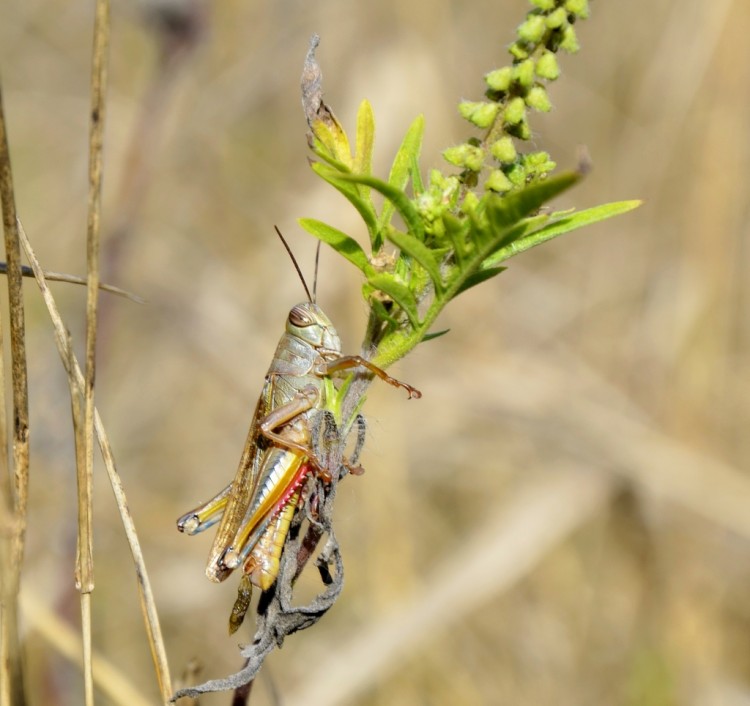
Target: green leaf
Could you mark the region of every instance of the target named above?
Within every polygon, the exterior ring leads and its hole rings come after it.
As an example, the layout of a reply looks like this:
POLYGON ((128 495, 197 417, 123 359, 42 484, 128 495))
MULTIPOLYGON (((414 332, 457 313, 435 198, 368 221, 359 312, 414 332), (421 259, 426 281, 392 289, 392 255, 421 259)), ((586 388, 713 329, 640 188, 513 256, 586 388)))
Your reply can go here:
MULTIPOLYGON (((316 139, 312 149, 315 154, 328 165, 337 171, 346 174, 352 172, 346 163, 336 159, 330 154, 326 150, 325 146, 316 139)), ((312 163, 312 167, 317 163, 312 163)))
POLYGON ((531 248, 571 231, 627 212, 636 208, 641 205, 642 201, 638 200, 625 201, 609 203, 574 213, 529 234, 507 245, 495 253, 486 262, 495 265, 531 248))
POLYGON ((451 329, 447 329, 439 331, 428 333, 423 336, 421 342, 424 342, 438 338, 448 333, 451 329))
POLYGON ((552 218, 552 215, 543 213, 529 217, 503 232, 499 240, 495 239, 495 243, 494 252, 486 259, 482 263, 482 269, 495 265, 502 260, 497 259, 497 254, 503 251, 506 246, 523 238, 540 228, 552 218))
MULTIPOLYGON (((424 129, 424 117, 420 115, 413 122, 409 128, 395 157, 388 179, 388 184, 398 190, 403 191, 407 184, 414 164, 418 162, 424 129)), ((396 204, 388 200, 383 206, 378 222, 381 230, 390 223, 396 204)))
POLYGON ((412 184, 412 190, 415 197, 421 196, 425 191, 424 185, 420 171, 418 158, 416 156, 412 161, 410 168, 410 177, 412 184))
POLYGON ((487 201, 487 214, 492 230, 500 231, 505 229, 533 213, 545 203, 572 186, 582 177, 578 172, 568 172, 530 185, 502 197, 490 195, 487 201))
POLYGON ((349 141, 345 131, 333 114, 328 112, 329 122, 319 119, 314 121, 310 126, 312 132, 318 143, 314 147, 314 152, 322 158, 328 160, 329 158, 342 163, 351 169, 352 159, 349 141))
POLYGON ((454 298, 469 289, 499 274, 508 268, 504 267, 489 267, 477 271, 468 276, 460 286, 452 298, 454 298))
MULTIPOLYGON (((363 100, 358 111, 356 125, 356 148, 352 168, 352 172, 365 175, 370 175, 372 170, 372 157, 374 145, 375 128, 374 117, 371 105, 367 100, 363 100)), ((369 198, 369 190, 362 188, 362 196, 369 198)))
POLYGON ((407 316, 413 328, 418 328, 419 321, 416 298, 407 286, 397 281, 393 276, 382 273, 368 276, 368 283, 375 288, 383 292, 391 298, 404 312, 407 316))
POLYGON ((306 231, 329 245, 337 252, 351 262, 367 276, 372 273, 373 269, 365 252, 355 240, 341 231, 323 222, 309 218, 299 218, 298 222, 306 231))
POLYGON ((373 238, 377 228, 377 218, 373 207, 369 199, 363 198, 361 194, 356 180, 344 173, 334 172, 331 168, 319 163, 314 163, 310 166, 318 175, 333 186, 348 199, 361 215, 368 229, 371 239, 373 238))
POLYGON ((366 282, 362 290, 366 300, 370 301, 371 307, 375 312, 379 320, 390 323, 394 328, 398 327, 398 321, 391 315, 382 302, 375 298, 370 298, 371 293, 375 290, 368 284, 366 282))
POLYGON ((451 242, 459 269, 462 270, 469 255, 469 252, 466 240, 469 228, 469 224, 468 219, 460 219, 451 213, 447 212, 442 215, 442 219, 445 231, 451 242))
POLYGON ((428 274, 433 282, 436 292, 442 292, 443 286, 439 265, 432 252, 424 243, 411 235, 402 233, 389 227, 386 237, 404 253, 420 264, 428 274))
MULTIPOLYGON (((350 175, 341 175, 342 180, 358 184, 363 184, 369 186, 380 193, 394 205, 403 219, 410 234, 421 240, 424 240, 424 228, 422 219, 409 197, 402 191, 379 179, 372 177, 365 177, 352 174, 350 175)), ((373 244, 373 251, 380 249, 373 244)), ((382 230, 379 235, 382 239, 382 230)))

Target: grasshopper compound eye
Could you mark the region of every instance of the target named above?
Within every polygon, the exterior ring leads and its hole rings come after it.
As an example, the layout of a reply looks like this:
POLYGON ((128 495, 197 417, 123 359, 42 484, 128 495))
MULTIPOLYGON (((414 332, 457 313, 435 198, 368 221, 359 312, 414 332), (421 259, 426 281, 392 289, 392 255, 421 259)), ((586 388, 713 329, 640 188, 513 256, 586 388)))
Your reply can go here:
POLYGON ((307 327, 315 323, 312 317, 303 309, 299 306, 295 306, 291 310, 288 317, 289 323, 296 327, 307 327))

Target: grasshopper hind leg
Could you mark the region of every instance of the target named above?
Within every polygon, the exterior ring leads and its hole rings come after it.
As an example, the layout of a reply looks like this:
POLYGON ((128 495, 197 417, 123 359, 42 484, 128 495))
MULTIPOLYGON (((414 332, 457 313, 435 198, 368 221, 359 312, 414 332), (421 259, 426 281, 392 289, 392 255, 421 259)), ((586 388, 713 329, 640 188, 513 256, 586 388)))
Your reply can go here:
POLYGON ((188 535, 193 535, 202 532, 217 523, 221 518, 228 502, 232 487, 231 482, 211 499, 186 513, 177 519, 177 530, 188 535))

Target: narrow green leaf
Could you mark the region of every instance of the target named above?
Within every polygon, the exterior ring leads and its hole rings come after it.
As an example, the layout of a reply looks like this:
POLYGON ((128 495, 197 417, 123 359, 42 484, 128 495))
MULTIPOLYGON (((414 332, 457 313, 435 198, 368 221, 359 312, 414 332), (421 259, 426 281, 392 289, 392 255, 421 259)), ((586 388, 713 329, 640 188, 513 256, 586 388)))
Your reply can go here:
POLYGON ((438 338, 448 333, 449 333, 450 329, 446 329, 440 331, 428 333, 424 335, 421 342, 424 342, 438 338))
POLYGON ((407 316, 413 328, 418 328, 419 322, 416 298, 406 285, 399 282, 393 277, 386 274, 382 273, 368 276, 368 283, 375 288, 383 292, 391 298, 404 312, 407 316))
POLYGON ((323 222, 309 218, 299 218, 298 222, 306 231, 329 245, 336 251, 352 263, 367 276, 372 273, 373 269, 365 252, 355 240, 341 231, 323 222))
MULTIPOLYGON (((389 201, 393 203, 406 224, 408 232, 420 240, 424 240, 424 228, 422 220, 415 206, 404 192, 379 179, 372 177, 366 177, 353 174, 349 175, 341 175, 341 180, 358 184, 363 184, 371 187, 380 193, 389 201)), ((382 230, 378 229, 378 243, 373 243, 373 251, 377 252, 382 244, 382 230)))
POLYGON ((368 199, 363 199, 360 193, 357 180, 348 175, 342 173, 334 172, 331 168, 319 163, 314 163, 310 166, 318 175, 333 186, 348 199, 361 215, 368 229, 371 239, 373 239, 377 230, 377 218, 374 209, 368 199))
POLYGON ((343 162, 336 159, 328 153, 320 141, 316 140, 312 150, 316 156, 317 156, 330 167, 339 172, 346 174, 351 173, 351 170, 348 165, 343 162))
POLYGON ((553 217, 549 214, 539 214, 522 220, 521 222, 502 233, 499 241, 495 238, 494 252, 486 259, 482 263, 482 269, 490 267, 498 263, 497 254, 503 251, 506 246, 525 237, 531 233, 539 229, 553 217))
MULTIPOLYGON (((412 167, 419 157, 424 129, 424 117, 420 115, 413 122, 409 128, 394 159, 388 179, 388 184, 402 193, 408 182, 412 167)), ((389 224, 393 215, 396 204, 391 201, 386 201, 382 208, 378 222, 381 230, 389 224)))
POLYGON ((476 271, 467 277, 466 278, 453 296, 453 298, 473 287, 499 274, 508 268, 504 267, 491 267, 476 271))
POLYGON ((420 264, 429 275, 435 287, 436 292, 440 293, 443 289, 443 284, 440 272, 439 264, 433 255, 432 251, 421 241, 411 235, 402 233, 391 228, 389 228, 386 234, 388 239, 404 253, 420 264))
POLYGON ((374 145, 375 128, 374 117, 371 105, 367 100, 363 100, 358 111, 356 125, 356 149, 353 162, 352 171, 358 174, 367 175, 371 174, 372 157, 374 145))
POLYGON ((487 201, 487 215, 491 226, 494 231, 501 231, 515 224, 522 219, 530 215, 548 201, 575 184, 582 176, 576 172, 568 172, 530 185, 518 191, 512 192, 503 196, 490 196, 487 201))
POLYGON ((498 251, 484 262, 495 265, 531 248, 571 231, 627 212, 641 205, 641 200, 624 201, 609 203, 574 213, 529 234, 509 244, 498 251))
POLYGON ((462 220, 450 213, 446 212, 442 217, 443 225, 453 247, 459 270, 463 270, 469 253, 466 241, 469 225, 466 219, 462 220))
POLYGON ((418 197, 424 193, 425 189, 421 174, 419 167, 419 159, 415 156, 410 166, 410 171, 409 175, 412 183, 412 190, 415 197, 418 197))
POLYGON ((320 119, 314 121, 310 126, 314 136, 319 142, 315 150, 316 154, 325 160, 329 157, 345 164, 351 169, 352 161, 351 151, 347 134, 333 114, 329 112, 329 124, 320 119))
POLYGON ((398 327, 398 321, 391 315, 382 302, 375 298, 370 298, 370 294, 376 290, 368 284, 366 282, 363 288, 366 300, 370 301, 371 307, 375 311, 378 318, 382 321, 391 324, 394 328, 398 327))

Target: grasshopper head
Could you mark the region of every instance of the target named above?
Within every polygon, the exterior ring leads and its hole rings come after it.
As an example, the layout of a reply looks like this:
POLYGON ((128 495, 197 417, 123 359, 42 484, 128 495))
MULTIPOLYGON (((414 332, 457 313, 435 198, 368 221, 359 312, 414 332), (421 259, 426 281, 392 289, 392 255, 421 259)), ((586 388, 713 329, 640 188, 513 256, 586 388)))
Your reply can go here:
POLYGON ((289 313, 286 326, 287 333, 296 337, 316 348, 323 348, 339 352, 341 351, 341 342, 332 322, 317 304, 308 301, 294 306, 289 313))

